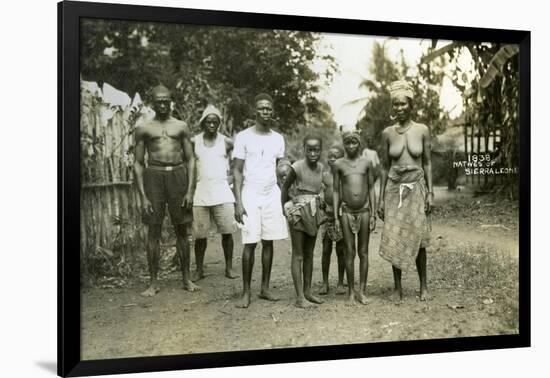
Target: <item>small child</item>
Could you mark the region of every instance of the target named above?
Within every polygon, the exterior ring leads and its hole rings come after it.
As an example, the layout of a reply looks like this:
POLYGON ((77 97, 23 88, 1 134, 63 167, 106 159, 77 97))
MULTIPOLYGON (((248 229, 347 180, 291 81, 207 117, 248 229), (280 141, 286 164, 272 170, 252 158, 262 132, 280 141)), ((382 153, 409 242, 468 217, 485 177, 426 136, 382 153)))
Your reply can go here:
POLYGON ((287 159, 280 159, 277 164, 276 170, 277 182, 278 186, 282 189, 283 184, 286 180, 289 174, 292 169, 292 163, 287 159))
POLYGON ((346 272, 348 287, 348 298, 350 305, 356 300, 362 304, 367 304, 366 289, 368 270, 368 250, 369 232, 375 229, 376 220, 374 212, 375 207, 374 179, 373 170, 369 161, 361 155, 361 136, 355 132, 344 132, 343 137, 345 156, 337 160, 332 166, 333 178, 333 202, 335 211, 337 212, 343 235, 345 246, 346 272), (359 271, 360 275, 360 290, 356 292, 354 285, 354 262, 356 251, 356 239, 355 234, 357 234, 357 253, 360 259, 359 271))
MULTIPOLYGON (((325 295, 329 293, 329 282, 328 278, 330 269, 330 262, 332 251, 333 242, 336 243, 336 249, 338 269, 338 280, 336 290, 336 294, 344 294, 345 290, 343 282, 345 267, 344 244, 341 228, 337 226, 336 217, 333 206, 333 174, 329 171, 323 172, 323 185, 325 206, 325 210, 328 220, 321 229, 322 247, 322 269, 323 283, 319 295, 325 295)), ((328 164, 331 169, 337 159, 341 158, 345 155, 342 147, 338 145, 333 145, 328 152, 328 164)))
POLYGON ((291 271, 296 293, 296 300, 295 305, 300 308, 307 308, 324 302, 311 293, 314 247, 319 226, 326 221, 326 217, 320 207, 320 194, 322 190, 323 166, 319 162, 322 146, 322 141, 320 137, 307 135, 303 141, 305 159, 299 160, 293 164, 288 176, 283 184, 281 199, 289 225, 292 247, 291 271), (289 190, 294 183, 294 198, 289 202, 289 190))

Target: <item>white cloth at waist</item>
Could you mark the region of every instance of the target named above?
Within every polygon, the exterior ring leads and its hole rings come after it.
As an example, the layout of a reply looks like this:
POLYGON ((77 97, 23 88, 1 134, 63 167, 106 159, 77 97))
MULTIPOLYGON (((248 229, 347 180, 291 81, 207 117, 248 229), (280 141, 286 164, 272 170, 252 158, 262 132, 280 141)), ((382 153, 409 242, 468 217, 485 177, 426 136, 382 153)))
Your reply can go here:
POLYGON ((201 180, 197 182, 197 184, 194 195, 193 206, 213 206, 225 203, 235 203, 235 198, 233 193, 231 190, 227 179, 217 179, 213 180, 201 180))
POLYGON ((260 195, 270 195, 274 191, 279 190, 276 180, 272 182, 265 183, 255 182, 249 179, 249 180, 245 179, 243 182, 243 192, 244 190, 260 195))

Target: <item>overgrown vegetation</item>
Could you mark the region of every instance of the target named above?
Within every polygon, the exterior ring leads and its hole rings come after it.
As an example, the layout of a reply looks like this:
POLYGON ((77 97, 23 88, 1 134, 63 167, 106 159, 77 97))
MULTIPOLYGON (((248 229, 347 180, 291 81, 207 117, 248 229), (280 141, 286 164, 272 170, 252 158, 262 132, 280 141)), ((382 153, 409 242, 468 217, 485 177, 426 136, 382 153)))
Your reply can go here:
POLYGON ((510 256, 509 251, 501 251, 488 244, 466 242, 454 245, 448 245, 433 252, 428 260, 430 276, 430 285, 436 288, 467 290, 475 294, 481 301, 480 305, 490 305, 496 307, 496 310, 510 328, 517 330, 519 323, 519 289, 518 262, 517 257, 510 256))
MULTIPOLYGON (((424 56, 421 64, 427 64, 445 56, 449 57, 450 67, 454 67, 450 76, 455 87, 462 93, 466 123, 478 128, 482 138, 487 139, 491 135, 500 132, 500 142, 496 147, 494 160, 499 166, 514 168, 519 167, 519 61, 518 57, 519 47, 515 45, 487 42, 464 42, 456 41, 424 56), (470 57, 471 65, 460 64, 464 57, 470 57)), ((505 190, 509 198, 516 199, 518 195, 518 175, 507 175, 505 183, 498 186, 495 190, 505 190)))
POLYGON ((443 221, 455 220, 459 220, 473 228, 479 227, 484 228, 496 227, 501 228, 507 231, 517 231, 519 222, 519 205, 517 201, 512 201, 508 199, 496 196, 493 194, 488 195, 484 195, 472 198, 466 197, 462 199, 449 201, 441 206, 435 206, 433 210, 433 219, 438 219, 443 221))
POLYGON ((88 19, 81 22, 81 69, 83 79, 109 83, 132 96, 136 91, 143 95, 152 87, 162 83, 174 90, 175 104, 174 115, 194 127, 207 103, 213 103, 221 109, 225 119, 226 133, 233 134, 244 127, 251 114, 250 105, 258 92, 268 92, 274 97, 278 128, 286 132, 306 123, 306 118, 325 111, 324 106, 315 97, 323 80, 328 84, 337 68, 332 56, 319 56, 315 47, 319 37, 317 33, 290 31, 189 25, 96 20, 88 19), (325 72, 318 74, 311 69, 311 64, 315 59, 327 62, 325 72))
MULTIPOLYGON (((448 112, 444 110, 440 103, 439 92, 445 75, 443 69, 447 61, 443 59, 435 60, 427 64, 420 64, 416 67, 412 67, 406 60, 402 50, 398 61, 394 62, 388 56, 386 43, 391 40, 387 40, 383 43, 374 42, 372 53, 372 60, 369 66, 369 76, 361 82, 360 86, 367 89, 369 93, 366 98, 356 100, 356 102, 366 102, 363 112, 363 117, 357 122, 357 127, 362 130, 371 148, 379 149, 381 132, 387 127, 393 124, 391 110, 391 98, 388 90, 390 83, 396 80, 407 79, 412 85, 415 90, 413 119, 429 126, 434 136, 444 131, 447 125, 449 118, 448 112), (409 72, 413 68, 418 72, 413 75, 409 72)), ((430 48, 424 54, 429 54, 434 48, 430 48)))

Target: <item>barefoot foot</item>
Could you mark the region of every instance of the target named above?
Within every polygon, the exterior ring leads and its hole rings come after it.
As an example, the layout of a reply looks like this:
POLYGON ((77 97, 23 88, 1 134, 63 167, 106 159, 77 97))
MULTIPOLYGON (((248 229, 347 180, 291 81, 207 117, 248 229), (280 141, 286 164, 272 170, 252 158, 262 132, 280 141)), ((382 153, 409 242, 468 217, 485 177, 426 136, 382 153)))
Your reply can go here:
POLYGON ((327 295, 329 292, 329 287, 328 283, 323 283, 319 292, 319 295, 327 295))
POLYGON ((343 284, 338 284, 336 288, 336 294, 338 295, 342 295, 346 293, 346 290, 343 284))
POLYGON ((278 301, 279 299, 271 294, 269 291, 265 290, 263 290, 258 296, 259 298, 270 301, 278 301))
POLYGON ((188 281, 183 283, 183 288, 188 291, 190 292, 199 291, 200 289, 200 287, 194 284, 190 281, 188 281))
POLYGON ((398 289, 394 290, 390 296, 390 300, 396 303, 397 303, 401 302, 402 298, 402 290, 396 290, 398 289))
POLYGON ((248 308, 250 304, 250 294, 243 294, 239 300, 235 303, 235 306, 238 308, 248 308))
POLYGON ((296 307, 304 309, 316 307, 316 305, 312 303, 305 298, 297 298, 295 304, 296 307))
POLYGON ((191 276, 191 280, 192 282, 196 282, 200 280, 205 277, 203 270, 196 270, 192 272, 191 276))
POLYGON ((356 300, 360 303, 364 305, 368 304, 367 296, 363 293, 362 292, 358 292, 356 296, 356 300))
POLYGON ((421 289, 419 298, 421 302, 422 301, 428 301, 432 299, 432 295, 430 294, 429 293, 427 289, 421 289))
POLYGON ((225 277, 229 278, 230 279, 235 279, 239 277, 239 275, 234 272, 233 269, 226 269, 225 273, 225 277))
POLYGON ((325 302, 322 299, 311 294, 305 294, 304 296, 308 301, 317 304, 321 304, 325 302))
POLYGON ((354 291, 350 291, 348 294, 347 305, 350 306, 355 306, 356 304, 355 299, 355 295, 354 291))

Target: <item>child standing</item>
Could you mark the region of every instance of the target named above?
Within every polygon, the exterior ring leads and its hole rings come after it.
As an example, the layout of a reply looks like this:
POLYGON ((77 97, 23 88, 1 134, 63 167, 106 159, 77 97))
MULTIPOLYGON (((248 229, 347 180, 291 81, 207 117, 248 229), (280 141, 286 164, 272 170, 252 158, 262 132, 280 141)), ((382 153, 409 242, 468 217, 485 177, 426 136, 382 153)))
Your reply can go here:
POLYGON ((375 200, 373 170, 368 160, 360 155, 361 136, 355 132, 344 132, 343 137, 345 156, 335 162, 332 168, 333 174, 333 203, 339 217, 345 244, 346 273, 348 285, 348 298, 350 305, 356 300, 362 304, 367 304, 366 289, 368 269, 368 244, 370 231, 374 230, 376 219, 374 214, 375 200), (354 281, 354 261, 356 252, 359 256, 360 290, 355 292, 354 281), (356 238, 357 234, 357 252, 356 249, 356 238))
MULTIPOLYGON (((345 290, 343 282, 345 267, 344 244, 342 232, 336 220, 336 216, 333 205, 333 174, 328 170, 323 173, 323 190, 325 205, 325 212, 328 219, 321 229, 322 248, 322 269, 323 283, 319 295, 327 295, 329 291, 329 283, 328 279, 330 268, 330 261, 332 253, 333 243, 336 243, 336 249, 338 269, 338 280, 336 290, 336 294, 344 294, 345 290)), ((335 145, 328 150, 328 164, 331 169, 337 159, 341 158, 345 155, 342 147, 335 145)))
POLYGON ((289 225, 292 247, 291 271, 296 293, 296 300, 295 305, 300 308, 307 308, 324 302, 311 293, 313 262, 313 253, 318 229, 321 224, 326 221, 326 217, 320 208, 320 194, 322 190, 323 166, 319 162, 322 146, 322 139, 316 136, 306 136, 303 141, 305 159, 299 160, 293 164, 288 176, 284 182, 281 198, 289 225), (289 201, 289 190, 294 183, 294 195, 292 201, 289 201))

